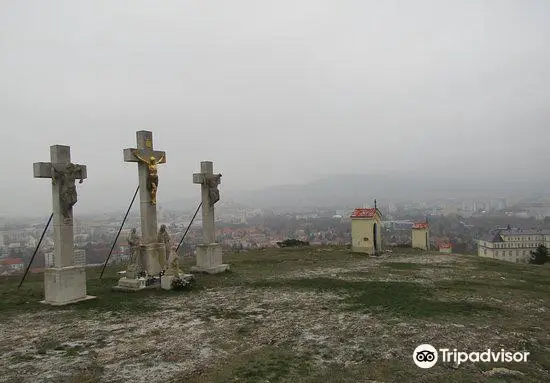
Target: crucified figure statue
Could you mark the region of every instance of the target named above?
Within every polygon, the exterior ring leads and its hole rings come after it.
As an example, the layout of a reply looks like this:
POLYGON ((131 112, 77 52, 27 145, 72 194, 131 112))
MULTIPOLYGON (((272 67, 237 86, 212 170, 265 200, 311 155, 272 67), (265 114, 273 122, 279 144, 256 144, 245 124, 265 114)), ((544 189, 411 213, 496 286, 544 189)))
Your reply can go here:
POLYGON ((61 211, 65 219, 70 219, 69 212, 72 207, 77 203, 77 193, 75 184, 75 180, 79 178, 79 183, 83 183, 83 175, 81 166, 70 163, 65 166, 65 168, 57 169, 55 165, 51 167, 52 177, 52 183, 55 184, 60 183, 61 211))
POLYGON ((148 172, 147 187, 151 195, 151 202, 153 205, 156 204, 156 195, 158 187, 158 170, 157 166, 164 160, 164 154, 157 160, 153 155, 148 159, 144 158, 140 156, 138 150, 133 150, 132 153, 139 160, 148 166, 148 172))

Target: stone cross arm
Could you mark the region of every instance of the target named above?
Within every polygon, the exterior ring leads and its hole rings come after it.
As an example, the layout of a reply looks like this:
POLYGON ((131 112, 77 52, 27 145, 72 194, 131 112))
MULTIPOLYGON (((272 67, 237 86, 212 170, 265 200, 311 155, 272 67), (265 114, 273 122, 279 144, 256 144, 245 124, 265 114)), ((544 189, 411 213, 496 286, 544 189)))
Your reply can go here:
POLYGON ((150 149, 138 149, 128 148, 123 150, 124 158, 124 162, 142 162, 144 161, 148 163, 150 162, 150 158, 153 157, 155 158, 158 164, 166 163, 166 155, 164 151, 158 151, 150 149), (139 156, 140 158, 136 157, 139 156))
MULTIPOLYGON (((52 178, 53 171, 52 167, 59 171, 63 171, 66 168, 67 164, 53 164, 49 162, 38 162, 33 164, 34 178, 52 178)), ((78 178, 85 179, 87 178, 87 169, 86 165, 82 165, 74 164, 75 167, 79 174, 78 178)))
POLYGON ((221 181, 220 179, 222 175, 220 174, 212 174, 198 173, 194 173, 193 176, 193 183, 196 184, 203 184, 207 182, 208 180, 213 179, 217 179, 221 181))

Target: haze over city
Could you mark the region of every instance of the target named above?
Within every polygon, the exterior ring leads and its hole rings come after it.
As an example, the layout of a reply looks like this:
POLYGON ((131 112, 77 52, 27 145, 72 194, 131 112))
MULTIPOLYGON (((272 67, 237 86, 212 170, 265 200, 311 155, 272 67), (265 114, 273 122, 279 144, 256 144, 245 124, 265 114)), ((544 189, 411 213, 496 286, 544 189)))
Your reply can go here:
POLYGON ((136 164, 123 163, 122 149, 136 146, 135 131, 153 130, 155 148, 167 152, 167 163, 159 167, 159 202, 200 195, 191 178, 202 160, 213 160, 215 169, 223 174, 221 192, 227 192, 306 182, 334 174, 372 174, 420 172, 460 179, 482 179, 486 175, 549 180, 542 165, 550 160, 547 143, 550 138, 547 108, 550 97, 548 1, 487 1, 465 2, 435 1, 357 1, 197 2, 107 1, 7 2, 0 3, 0 124, 4 141, 0 209, 1 214, 44 214, 51 209, 50 181, 33 178, 32 162, 49 161, 49 145, 70 144, 73 162, 88 165, 88 179, 79 186, 79 212, 125 207, 137 184, 136 164))

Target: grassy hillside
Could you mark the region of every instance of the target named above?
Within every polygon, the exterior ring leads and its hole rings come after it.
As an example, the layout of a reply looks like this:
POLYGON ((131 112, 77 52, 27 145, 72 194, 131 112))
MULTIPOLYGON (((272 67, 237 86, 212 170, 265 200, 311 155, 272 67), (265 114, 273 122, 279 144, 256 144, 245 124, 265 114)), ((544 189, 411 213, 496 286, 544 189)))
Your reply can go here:
POLYGON ((150 291, 139 293, 117 293, 110 290, 116 282, 116 270, 109 270, 101 283, 97 278, 98 271, 89 271, 88 293, 99 298, 60 309, 42 305, 42 277, 34 275, 17 292, 18 279, 3 279, 0 283, 0 370, 6 372, 0 381, 111 382, 320 382, 394 381, 461 382, 550 381, 550 268, 479 259, 473 256, 450 256, 414 252, 371 257, 353 254, 344 248, 313 247, 300 249, 276 249, 228 255, 231 271, 218 276, 199 276, 193 289, 185 292, 150 291), (412 364, 413 349, 422 343, 464 351, 501 350, 530 351, 529 363, 438 364, 427 371, 412 364), (494 376, 496 366, 513 370, 494 376))

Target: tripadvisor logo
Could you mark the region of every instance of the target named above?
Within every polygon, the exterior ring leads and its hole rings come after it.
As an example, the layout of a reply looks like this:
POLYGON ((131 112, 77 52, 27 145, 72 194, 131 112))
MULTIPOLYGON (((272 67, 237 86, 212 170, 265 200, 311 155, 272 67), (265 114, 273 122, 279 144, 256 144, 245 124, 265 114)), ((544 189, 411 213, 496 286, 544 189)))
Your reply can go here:
POLYGON ((531 354, 528 352, 512 352, 502 349, 496 352, 489 349, 483 352, 461 352, 456 349, 451 350, 446 348, 439 349, 439 352, 432 346, 428 344, 422 344, 415 349, 413 353, 413 360, 416 365, 421 368, 426 369, 433 367, 438 361, 441 352, 441 362, 451 362, 456 364, 457 366, 465 362, 523 362, 527 362, 527 357, 531 354))
POLYGON ((438 354, 436 349, 432 346, 428 344, 422 344, 415 349, 413 355, 413 360, 416 365, 421 368, 427 369, 433 367, 437 363, 438 359, 438 354))

